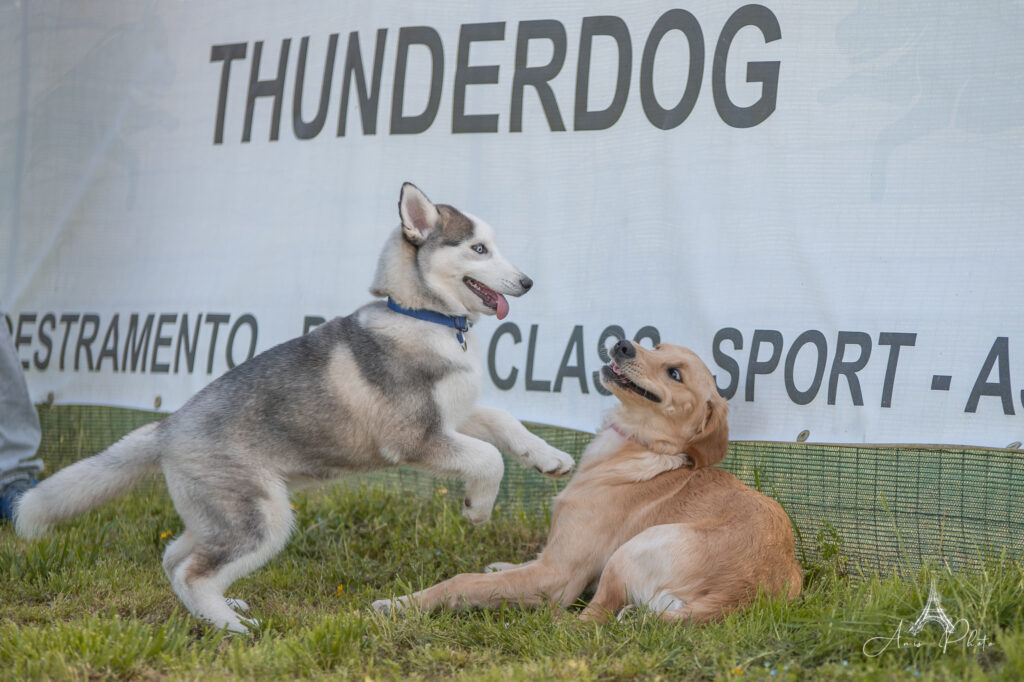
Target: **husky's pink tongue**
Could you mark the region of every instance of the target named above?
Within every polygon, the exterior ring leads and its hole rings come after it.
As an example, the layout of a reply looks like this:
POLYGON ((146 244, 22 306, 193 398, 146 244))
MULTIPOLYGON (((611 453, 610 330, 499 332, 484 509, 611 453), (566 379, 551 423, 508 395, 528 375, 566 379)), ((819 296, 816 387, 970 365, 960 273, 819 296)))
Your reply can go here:
POLYGON ((497 302, 496 315, 499 320, 503 319, 509 314, 509 305, 506 299, 502 294, 495 292, 497 296, 497 302))

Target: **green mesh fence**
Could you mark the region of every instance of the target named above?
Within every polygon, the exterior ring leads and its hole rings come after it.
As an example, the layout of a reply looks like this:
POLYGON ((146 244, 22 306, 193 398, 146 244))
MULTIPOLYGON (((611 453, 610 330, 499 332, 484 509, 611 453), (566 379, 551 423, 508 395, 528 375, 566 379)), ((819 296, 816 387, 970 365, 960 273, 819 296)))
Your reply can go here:
MULTIPOLYGON (((1016 450, 985 450, 945 447, 819 445, 794 443, 733 442, 723 466, 748 484, 780 501, 794 522, 800 559, 804 562, 834 562, 851 571, 888 572, 914 569, 926 562, 943 564, 955 569, 979 565, 987 559, 1002 556, 1017 559, 1024 557, 1024 453, 1016 450)), ((133 429, 166 415, 156 412, 92 406, 43 406, 39 408, 43 432, 41 452, 49 473, 99 451, 133 429)), ((508 460, 497 508, 520 509, 529 514, 547 514, 552 497, 565 485, 565 481, 552 480, 508 460)), ((442 486, 451 487, 454 496, 460 493, 460 483, 401 468, 354 477, 349 482, 371 481, 429 495, 442 486)), ((594 436, 588 433, 529 423, 527 427, 555 446, 577 457, 594 436)))

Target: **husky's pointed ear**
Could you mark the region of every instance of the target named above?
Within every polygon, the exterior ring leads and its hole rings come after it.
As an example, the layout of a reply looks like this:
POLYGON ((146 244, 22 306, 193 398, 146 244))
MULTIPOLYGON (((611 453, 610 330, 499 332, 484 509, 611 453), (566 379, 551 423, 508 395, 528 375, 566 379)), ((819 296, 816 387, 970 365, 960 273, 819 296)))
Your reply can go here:
POLYGON ((436 208, 421 190, 411 183, 407 182, 402 185, 399 202, 399 210, 404 237, 411 243, 418 246, 424 243, 429 234, 438 224, 440 217, 436 208))
POLYGON ((686 447, 685 451, 693 460, 695 467, 701 467, 710 466, 723 460, 727 454, 729 439, 729 435, 727 418, 728 404, 718 395, 706 401, 706 411, 704 421, 692 440, 686 447))

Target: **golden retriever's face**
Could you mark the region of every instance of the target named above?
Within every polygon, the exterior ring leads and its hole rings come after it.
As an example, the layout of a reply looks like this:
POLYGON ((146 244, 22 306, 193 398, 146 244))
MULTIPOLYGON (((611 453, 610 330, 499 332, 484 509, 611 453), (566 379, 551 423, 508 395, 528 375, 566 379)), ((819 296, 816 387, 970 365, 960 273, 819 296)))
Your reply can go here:
POLYGON ((657 443, 676 452, 686 452, 698 467, 713 464, 724 458, 728 445, 727 404, 719 395, 714 379, 706 366, 695 353, 684 347, 662 344, 648 350, 627 341, 620 341, 611 350, 611 362, 602 368, 601 381, 621 402, 617 415, 637 433, 639 438, 650 443, 657 443))

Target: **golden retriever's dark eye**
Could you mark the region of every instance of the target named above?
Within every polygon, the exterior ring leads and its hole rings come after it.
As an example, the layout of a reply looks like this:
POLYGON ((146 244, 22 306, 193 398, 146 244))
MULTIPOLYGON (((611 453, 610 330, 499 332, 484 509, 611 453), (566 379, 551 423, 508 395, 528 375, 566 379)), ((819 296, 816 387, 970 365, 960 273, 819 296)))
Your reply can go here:
POLYGON ((681 374, 677 368, 668 368, 668 375, 674 380, 681 383, 683 382, 681 374))

